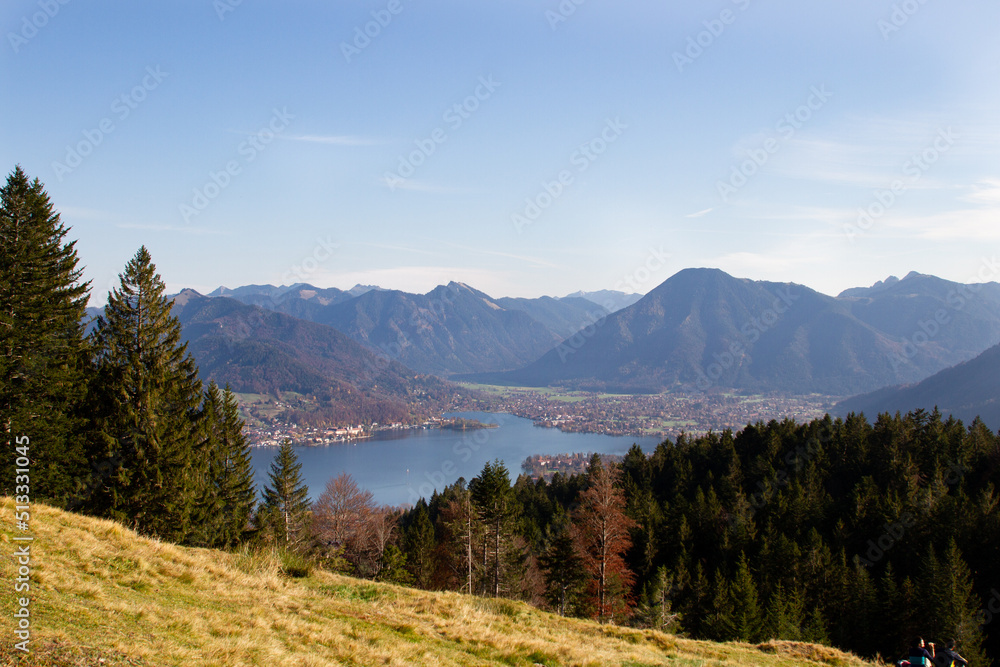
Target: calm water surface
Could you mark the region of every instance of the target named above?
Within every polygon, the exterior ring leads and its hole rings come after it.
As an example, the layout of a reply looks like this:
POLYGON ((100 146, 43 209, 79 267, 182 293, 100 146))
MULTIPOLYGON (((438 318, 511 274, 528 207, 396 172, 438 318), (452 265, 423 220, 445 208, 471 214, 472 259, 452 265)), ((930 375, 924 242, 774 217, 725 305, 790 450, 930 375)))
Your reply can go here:
MULTIPOLYGON (((328 481, 343 472, 351 474, 360 487, 372 491, 377 502, 393 505, 411 504, 421 497, 429 498, 435 489, 441 490, 461 477, 469 480, 478 475, 485 463, 498 458, 504 462, 513 481, 521 471, 520 466, 524 459, 535 454, 586 453, 625 454, 634 442, 649 454, 660 441, 659 437, 628 437, 562 432, 557 429, 535 427, 530 420, 506 414, 470 412, 448 414, 496 424, 498 428, 462 432, 444 429, 412 430, 377 433, 375 437, 355 443, 294 447, 302 468, 302 475, 313 500, 319 496, 328 481)), ((270 466, 278 447, 258 447, 251 450, 258 491, 267 483, 270 466)))

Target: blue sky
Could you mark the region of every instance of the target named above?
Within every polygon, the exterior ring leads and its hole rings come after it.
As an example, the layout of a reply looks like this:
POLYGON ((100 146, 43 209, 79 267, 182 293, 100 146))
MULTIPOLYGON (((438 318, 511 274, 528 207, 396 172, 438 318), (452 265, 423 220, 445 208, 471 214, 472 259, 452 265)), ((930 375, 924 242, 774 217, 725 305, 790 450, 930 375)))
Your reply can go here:
POLYGON ((811 2, 743 0, 679 3, 590 0, 392 0, 267 3, 257 0, 86 3, 80 0, 8 0, 2 7, 0 163, 7 174, 17 164, 42 180, 72 231, 99 303, 137 247, 147 244, 169 289, 303 282, 346 289, 359 282, 418 292, 458 279, 495 296, 563 295, 578 289, 648 291, 683 267, 711 266, 741 277, 801 283, 828 294, 914 270, 960 281, 1000 280, 992 261, 1000 235, 1000 4, 989 2, 854 0, 811 2))

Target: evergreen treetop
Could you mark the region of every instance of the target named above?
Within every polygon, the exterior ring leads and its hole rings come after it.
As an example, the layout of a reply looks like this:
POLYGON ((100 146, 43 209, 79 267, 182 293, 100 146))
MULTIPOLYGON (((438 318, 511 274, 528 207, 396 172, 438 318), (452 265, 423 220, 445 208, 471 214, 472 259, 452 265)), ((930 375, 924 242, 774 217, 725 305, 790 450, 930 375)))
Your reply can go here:
POLYGON ((301 479, 301 466, 290 441, 285 439, 270 466, 269 483, 264 489, 263 511, 265 516, 264 520, 274 532, 277 539, 287 547, 298 547, 304 539, 304 528, 310 506, 308 498, 308 488, 301 479))
MULTIPOLYGON (((82 405, 88 382, 87 350, 83 336, 83 322, 90 283, 82 282, 74 241, 66 242, 67 231, 38 178, 31 181, 18 165, 0 189, 0 420, 4 433, 5 451, 11 451, 15 439, 28 443, 31 462, 31 483, 33 498, 68 505, 82 488, 81 473, 86 470, 83 436, 82 405)), ((0 492, 13 493, 13 469, 10 465, 0 468, 0 492)))
POLYGON ((181 339, 181 327, 164 293, 166 288, 144 245, 127 264, 118 288, 113 289, 92 336, 95 353, 101 403, 98 423, 100 449, 94 454, 112 462, 113 470, 104 484, 98 502, 99 511, 144 531, 175 541, 183 541, 195 528, 189 523, 201 490, 190 485, 190 468, 198 463, 196 422, 201 396, 201 385, 196 366, 181 339))

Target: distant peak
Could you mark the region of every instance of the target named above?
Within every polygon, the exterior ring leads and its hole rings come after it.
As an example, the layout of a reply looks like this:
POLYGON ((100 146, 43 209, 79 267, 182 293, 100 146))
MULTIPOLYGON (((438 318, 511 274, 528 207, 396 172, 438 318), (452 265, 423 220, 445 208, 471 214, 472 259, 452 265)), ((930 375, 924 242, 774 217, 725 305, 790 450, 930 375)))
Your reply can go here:
MULTIPOLYGON (((884 281, 878 281, 871 286, 870 289, 875 290, 889 287, 900 282, 899 278, 893 275, 889 275, 884 281)), ((919 275, 912 271, 903 279, 909 278, 915 275, 919 275)))
POLYGON ((184 306, 192 299, 202 298, 201 294, 195 290, 190 288, 186 288, 181 290, 178 294, 173 297, 173 303, 180 306, 184 306))
POLYGON ((375 285, 363 285, 359 283, 347 291, 347 293, 355 297, 360 296, 371 291, 383 291, 383 288, 375 285))
POLYGON ((677 284, 705 283, 709 281, 716 283, 727 280, 736 281, 734 277, 720 269, 716 268, 687 268, 679 271, 662 283, 659 287, 677 284))
POLYGON ((909 280, 915 278, 926 277, 926 274, 922 274, 916 271, 911 271, 901 280, 909 280))

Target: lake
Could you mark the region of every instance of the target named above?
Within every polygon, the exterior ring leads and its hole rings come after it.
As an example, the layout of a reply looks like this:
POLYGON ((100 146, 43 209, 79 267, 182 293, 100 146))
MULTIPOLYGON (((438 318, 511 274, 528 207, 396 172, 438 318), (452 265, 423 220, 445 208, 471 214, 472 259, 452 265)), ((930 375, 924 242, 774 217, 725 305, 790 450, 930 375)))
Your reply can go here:
MULTIPOLYGON (((414 504, 420 497, 429 498, 435 489, 440 490, 463 476, 467 481, 477 476, 487 462, 499 458, 505 463, 513 483, 521 471, 521 463, 529 456, 536 454, 550 455, 569 453, 625 454, 634 442, 649 454, 662 439, 657 437, 635 437, 582 433, 566 433, 554 428, 535 427, 531 420, 507 414, 474 412, 448 413, 448 415, 497 424, 497 428, 462 431, 443 429, 417 429, 378 432, 371 438, 352 443, 340 443, 322 446, 296 446, 295 450, 302 467, 302 475, 313 501, 321 494, 327 482, 343 472, 350 473, 360 488, 372 491, 378 503, 393 505, 414 504)), ((263 490, 277 447, 256 447, 251 450, 258 492, 263 490)))

